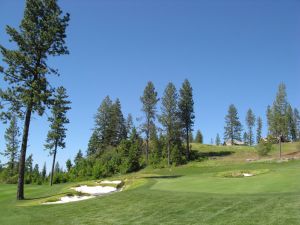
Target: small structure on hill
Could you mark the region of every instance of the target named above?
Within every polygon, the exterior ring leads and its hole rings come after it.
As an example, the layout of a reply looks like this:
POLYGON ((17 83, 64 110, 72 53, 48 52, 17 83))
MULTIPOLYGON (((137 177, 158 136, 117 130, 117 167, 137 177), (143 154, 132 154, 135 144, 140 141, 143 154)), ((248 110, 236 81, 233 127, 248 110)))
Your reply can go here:
POLYGON ((232 140, 226 140, 228 141, 224 142, 224 145, 227 146, 233 146, 231 145, 241 146, 245 145, 245 143, 241 141, 235 140, 234 139, 233 145, 231 141, 232 140))

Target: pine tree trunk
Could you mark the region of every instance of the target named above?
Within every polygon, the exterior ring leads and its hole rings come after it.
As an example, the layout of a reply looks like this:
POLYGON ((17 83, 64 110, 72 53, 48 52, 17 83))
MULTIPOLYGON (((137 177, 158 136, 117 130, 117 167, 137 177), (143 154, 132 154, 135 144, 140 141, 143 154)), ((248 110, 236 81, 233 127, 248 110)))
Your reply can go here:
POLYGON ((149 140, 150 126, 150 122, 148 119, 147 123, 147 127, 146 140, 146 164, 148 165, 149 150, 149 140))
POLYGON ((51 173, 50 182, 50 186, 54 185, 53 184, 53 180, 54 170, 56 158, 57 148, 57 141, 55 144, 55 148, 53 156, 52 168, 51 173))
POLYGON ((279 140, 280 154, 280 160, 282 157, 282 136, 281 134, 279 140))
POLYGON ((146 163, 148 166, 148 159, 149 145, 149 139, 147 136, 146 143, 146 163))
POLYGON ((252 128, 250 126, 249 139, 249 145, 252 146, 252 128))
POLYGON ((170 139, 168 138, 167 152, 168 156, 168 166, 170 166, 170 139))
POLYGON ((27 108, 26 113, 24 124, 23 134, 22 141, 20 156, 19 167, 18 185, 17 194, 17 200, 24 200, 24 184, 25 166, 26 154, 28 138, 29 131, 31 118, 32 110, 32 104, 29 104, 27 108))
POLYGON ((186 151, 186 159, 189 160, 190 151, 189 146, 189 129, 187 126, 186 130, 187 134, 186 132, 186 144, 187 142, 186 151))

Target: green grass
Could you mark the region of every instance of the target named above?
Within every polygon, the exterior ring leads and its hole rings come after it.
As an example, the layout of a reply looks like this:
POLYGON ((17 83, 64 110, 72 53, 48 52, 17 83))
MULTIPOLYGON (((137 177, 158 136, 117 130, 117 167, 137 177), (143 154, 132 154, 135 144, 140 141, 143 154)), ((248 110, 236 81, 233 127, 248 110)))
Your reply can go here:
MULTIPOLYGON (((274 225, 278 224, 287 225, 300 224, 300 160, 279 163, 275 161, 246 163, 244 158, 253 154, 253 148, 245 147, 220 147, 198 146, 202 152, 212 152, 233 151, 232 155, 218 156, 217 159, 194 162, 178 168, 152 169, 148 168, 138 173, 130 174, 120 178, 126 179, 126 187, 125 191, 84 201, 60 205, 43 205, 39 203, 48 198, 53 198, 69 192, 69 188, 78 184, 74 183, 59 185, 55 185, 51 188, 46 186, 27 185, 25 191, 27 200, 18 203, 15 199, 16 185, 0 185, 0 225, 13 224, 53 224, 57 225, 64 224, 191 224, 253 224, 274 225), (268 171, 257 176, 244 178, 226 178, 217 176, 222 172, 239 171, 268 171)), ((296 144, 284 145, 284 154, 299 150, 296 144)), ((278 153, 274 150, 269 157, 272 157, 278 153)))

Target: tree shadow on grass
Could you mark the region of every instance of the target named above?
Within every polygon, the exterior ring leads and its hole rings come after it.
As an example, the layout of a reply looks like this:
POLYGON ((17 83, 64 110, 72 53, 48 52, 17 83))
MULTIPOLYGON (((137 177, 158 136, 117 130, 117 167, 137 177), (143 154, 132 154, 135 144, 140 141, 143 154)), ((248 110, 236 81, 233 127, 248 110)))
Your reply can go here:
POLYGON ((70 192, 66 192, 64 193, 60 193, 51 195, 47 195, 38 197, 26 198, 23 200, 27 201, 34 200, 38 200, 48 198, 59 196, 66 195, 70 194, 70 192))
POLYGON ((234 153, 233 151, 221 151, 219 152, 204 152, 199 154, 201 158, 202 157, 217 157, 228 156, 234 153))
POLYGON ((142 178, 151 179, 173 179, 182 177, 182 175, 163 175, 159 176, 146 176, 142 178))
POLYGON ((192 150, 191 153, 191 160, 197 161, 201 161, 207 159, 207 158, 222 157, 231 155, 235 152, 231 151, 218 151, 202 152, 194 150, 192 150))

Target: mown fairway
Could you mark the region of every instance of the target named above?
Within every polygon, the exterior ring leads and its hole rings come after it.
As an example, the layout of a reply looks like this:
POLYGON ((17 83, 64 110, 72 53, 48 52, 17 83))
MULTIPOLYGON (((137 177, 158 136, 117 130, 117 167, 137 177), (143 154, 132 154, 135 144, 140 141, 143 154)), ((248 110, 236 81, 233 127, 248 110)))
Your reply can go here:
MULTIPOLYGON (((16 185, 0 185, 0 225, 13 224, 65 224, 205 224, 300 224, 300 161, 296 160, 287 162, 258 162, 246 163, 242 156, 244 152, 248 156, 252 154, 253 149, 241 149, 231 148, 230 151, 239 151, 226 156, 212 160, 206 160, 189 164, 178 168, 164 169, 147 169, 141 172, 127 176, 127 178, 133 180, 128 189, 122 192, 81 202, 48 206, 37 204, 46 197, 54 196, 67 190, 73 184, 56 185, 52 188, 45 186, 26 186, 26 196, 29 200, 22 202, 15 202, 16 185), (236 170, 264 170, 269 172, 253 177, 245 178, 224 178, 217 175, 221 172, 236 170)), ((285 152, 295 150, 295 146, 285 147, 285 152)), ((210 148, 202 152, 212 152, 210 148)), ((218 150, 213 150, 216 154, 222 147, 218 150)))

